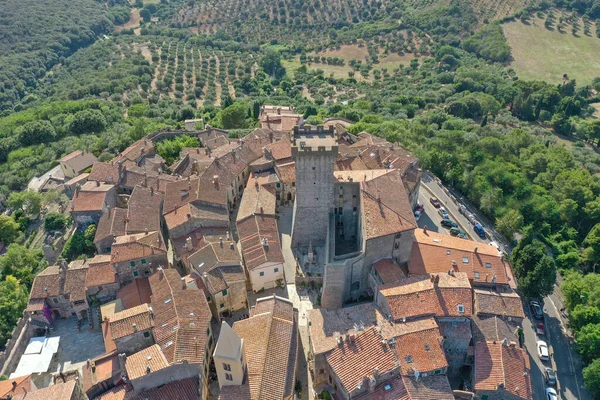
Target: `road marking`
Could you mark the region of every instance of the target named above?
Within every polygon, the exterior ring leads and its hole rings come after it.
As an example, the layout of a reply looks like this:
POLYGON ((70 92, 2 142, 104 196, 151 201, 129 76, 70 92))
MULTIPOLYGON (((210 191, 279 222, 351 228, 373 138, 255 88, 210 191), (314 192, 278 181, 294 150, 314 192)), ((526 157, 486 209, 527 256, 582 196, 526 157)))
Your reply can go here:
MULTIPOLYGON (((569 355, 570 366, 574 376, 578 394, 578 399, 582 399, 579 384, 577 375, 577 371, 575 368, 574 364, 570 345, 565 346, 567 347, 569 355)), ((551 303, 558 315, 561 326, 561 328, 563 324, 562 317, 558 309, 554 303, 550 296, 546 297, 549 299, 551 303)), ((566 328, 565 326, 565 330, 566 332, 566 328)))

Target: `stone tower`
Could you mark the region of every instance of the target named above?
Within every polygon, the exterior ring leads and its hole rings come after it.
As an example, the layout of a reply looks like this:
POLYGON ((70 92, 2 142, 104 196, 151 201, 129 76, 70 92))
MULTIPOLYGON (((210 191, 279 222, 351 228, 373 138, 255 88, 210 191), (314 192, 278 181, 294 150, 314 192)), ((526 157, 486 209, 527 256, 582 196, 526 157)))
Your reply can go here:
POLYGON ((334 201, 334 166, 337 158, 338 148, 332 126, 327 130, 320 127, 312 127, 294 128, 292 148, 292 154, 295 161, 296 171, 296 196, 294 206, 292 233, 292 247, 301 246, 308 246, 311 241, 314 246, 321 246, 325 244, 327 236, 330 213, 333 213, 334 201))

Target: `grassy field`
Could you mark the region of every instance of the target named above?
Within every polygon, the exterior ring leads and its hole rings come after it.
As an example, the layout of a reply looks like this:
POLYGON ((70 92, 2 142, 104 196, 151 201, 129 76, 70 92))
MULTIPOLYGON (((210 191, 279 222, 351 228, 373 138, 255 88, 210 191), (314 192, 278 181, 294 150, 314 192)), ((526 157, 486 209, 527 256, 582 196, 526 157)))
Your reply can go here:
MULTIPOLYGON (((581 84, 590 83, 593 78, 600 76, 600 39, 594 36, 587 36, 580 31, 577 37, 573 35, 569 26, 561 33, 556 30, 549 30, 544 27, 544 21, 534 17, 528 25, 519 21, 503 24, 504 32, 512 51, 513 61, 510 66, 515 69, 520 79, 531 80, 540 79, 549 82, 560 83, 563 79, 563 74, 568 74, 569 78, 575 78, 581 84)), ((591 31, 594 35, 596 28, 592 23, 591 31)))
MULTIPOLYGON (((367 48, 356 45, 349 45, 343 46, 338 50, 332 50, 315 53, 308 53, 311 55, 317 55, 321 57, 337 57, 345 60, 345 65, 331 65, 320 63, 314 63, 306 66, 311 70, 322 69, 327 77, 331 74, 336 78, 348 78, 348 72, 354 70, 349 65, 349 61, 353 59, 360 60, 364 63, 366 58, 369 54, 367 48)), ((379 63, 373 65, 373 69, 378 69, 387 68, 390 72, 395 68, 401 65, 407 66, 414 57, 412 54, 401 55, 395 54, 389 54, 387 55, 379 54, 379 63)), ((284 65, 290 74, 297 68, 301 66, 299 56, 290 61, 284 61, 284 65)), ((372 81, 372 70, 366 80, 359 72, 356 72, 354 78, 360 81, 372 81)))

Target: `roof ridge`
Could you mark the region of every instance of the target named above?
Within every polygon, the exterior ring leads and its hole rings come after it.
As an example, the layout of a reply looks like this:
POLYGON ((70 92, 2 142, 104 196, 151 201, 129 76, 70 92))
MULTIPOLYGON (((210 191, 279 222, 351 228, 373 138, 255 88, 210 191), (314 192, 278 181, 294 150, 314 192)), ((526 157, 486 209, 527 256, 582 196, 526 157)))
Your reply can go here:
MULTIPOLYGON (((372 200, 377 201, 377 202, 385 207, 400 218, 401 219, 405 221, 410 226, 417 228, 417 226, 404 217, 388 206, 379 198, 375 198, 372 194, 366 191, 365 189, 361 188, 362 193, 363 192, 368 196, 372 198, 372 200)), ((375 181, 376 178, 375 178, 371 181, 375 181)), ((382 175, 380 176, 386 176, 384 175, 386 174, 382 175)))

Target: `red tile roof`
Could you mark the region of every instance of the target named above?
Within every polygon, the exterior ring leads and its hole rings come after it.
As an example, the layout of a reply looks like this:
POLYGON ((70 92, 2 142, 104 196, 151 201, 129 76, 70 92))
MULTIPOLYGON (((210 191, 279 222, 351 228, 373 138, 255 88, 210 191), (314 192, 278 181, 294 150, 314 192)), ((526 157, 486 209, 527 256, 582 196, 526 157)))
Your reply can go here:
POLYGON ((395 350, 401 365, 401 373, 404 375, 414 375, 415 371, 428 373, 443 369, 448 366, 443 348, 441 345, 442 337, 438 328, 436 328, 414 332, 399 336, 395 338, 395 350))
POLYGON ((132 283, 123 286, 117 290, 116 298, 121 300, 124 309, 131 308, 146 303, 150 303, 152 291, 150 286, 149 279, 145 277, 140 278, 135 278, 132 283))
POLYGON ((128 206, 126 231, 130 234, 148 231, 159 231, 161 227, 161 220, 163 195, 151 188, 150 189, 140 186, 136 186, 133 191, 129 199, 128 206))
POLYGON ((402 379, 408 393, 410 400, 454 400, 455 398, 447 376, 443 375, 430 375, 426 377, 420 377, 418 380, 413 377, 407 376, 403 376, 402 379))
POLYGON ((129 235, 125 235, 117 237, 111 249, 111 262, 116 263, 162 254, 166 255, 167 251, 165 243, 159 230, 158 232, 142 233, 129 235))
POLYGON ((130 386, 126 385, 121 385, 116 387, 96 398, 96 400, 200 400, 199 390, 200 391, 198 378, 189 378, 168 383, 155 388, 140 392, 136 394, 130 386))
POLYGON ((134 334, 139 331, 143 331, 149 329, 153 326, 153 319, 148 304, 144 304, 121 311, 114 314, 110 317, 110 324, 111 336, 113 340, 134 334))
POLYGON ((259 185, 261 184, 250 175, 239 206, 236 220, 238 222, 253 215, 259 214, 266 215, 276 215, 277 198, 276 197, 276 191, 273 187, 259 185))
POLYGON ((368 181, 361 182, 362 210, 362 216, 366 233, 366 240, 370 239, 413 230, 417 228, 412 209, 407 196, 399 171, 396 171, 380 176, 368 181))
POLYGON ((120 168, 117 163, 113 163, 95 162, 92 167, 90 174, 88 177, 88 181, 95 181, 116 184, 120 183, 120 168))
POLYGON ((406 277, 399 265, 395 263, 393 259, 389 258, 383 258, 374 263, 373 262, 373 267, 378 276, 381 280, 384 285, 386 284, 395 283, 406 277))
POLYGON ((357 387, 357 385, 368 385, 368 377, 378 373, 380 375, 388 374, 398 369, 397 359, 394 353, 394 349, 385 341, 377 331, 375 327, 371 327, 350 337, 349 341, 345 341, 325 356, 327 362, 347 392, 353 392, 357 387))
POLYGON ((88 181, 81 190, 76 190, 71 203, 71 211, 75 212, 98 211, 102 211, 107 203, 109 194, 108 190, 112 189, 114 185, 103 185, 98 188, 103 190, 86 190, 91 188, 83 188, 90 183, 95 184, 88 181))
POLYGON ((150 370, 150 373, 158 371, 169 366, 169 363, 161 350, 159 345, 155 344, 127 357, 125 366, 129 380, 134 380, 148 374, 148 366, 150 370))
POLYGON ((60 296, 63 292, 64 282, 59 279, 60 275, 59 266, 51 266, 40 272, 34 279, 30 295, 30 300, 37 299, 43 299, 49 296, 60 296))
POLYGON ((448 274, 427 275, 415 276, 404 279, 398 283, 380 286, 378 290, 385 298, 393 318, 396 320, 429 315, 439 316, 468 317, 472 315, 472 291, 465 273, 454 273, 455 277, 448 274), (462 305, 462 312, 458 309, 462 305))
POLYGON ((3 381, 0 381, 0 398, 9 398, 17 400, 19 395, 25 393, 29 392, 31 387, 31 375, 27 375, 13 379, 7 379, 3 381), (17 384, 13 388, 13 383, 17 384))
POLYGON ((275 166, 275 170, 280 181, 284 183, 291 183, 296 181, 296 173, 295 162, 290 162, 290 163, 278 165, 275 166))
POLYGON ((533 394, 530 376, 530 365, 529 356, 526 351, 516 346, 504 345, 500 342, 480 342, 475 345, 475 379, 474 386, 475 392, 480 391, 490 391, 503 390, 518 398, 529 400, 533 399, 533 394))
POLYGON ((518 294, 514 292, 508 293, 482 289, 474 289, 475 313, 480 314, 495 315, 519 318, 524 318, 525 316, 522 305, 522 301, 518 294))
POLYGON ((89 267, 85 285, 88 287, 97 286, 115 283, 117 280, 115 272, 113 267, 110 263, 110 253, 105 255, 98 255, 96 256, 88 262, 89 267))
POLYGON ((77 260, 70 263, 66 272, 66 275, 64 289, 64 293, 68 294, 71 302, 81 301, 86 299, 86 280, 88 272, 88 265, 86 260, 77 260))
POLYGON ((97 225, 96 234, 94 240, 96 242, 100 241, 109 237, 125 235, 126 231, 126 226, 127 210, 122 208, 116 208, 112 209, 110 208, 102 214, 97 225))
POLYGON ((272 216, 257 215, 246 219, 237 224, 238 233, 246 268, 250 271, 255 269, 266 263, 283 263, 284 261, 279 238, 279 233, 276 218, 272 216))
POLYGON ((496 248, 493 246, 430 231, 425 232, 421 229, 415 229, 414 234, 415 240, 412 247, 411 256, 409 260, 409 271, 413 274, 438 273, 445 272, 452 268, 466 273, 473 284, 490 284, 495 283, 508 285, 507 268, 510 268, 496 248))

